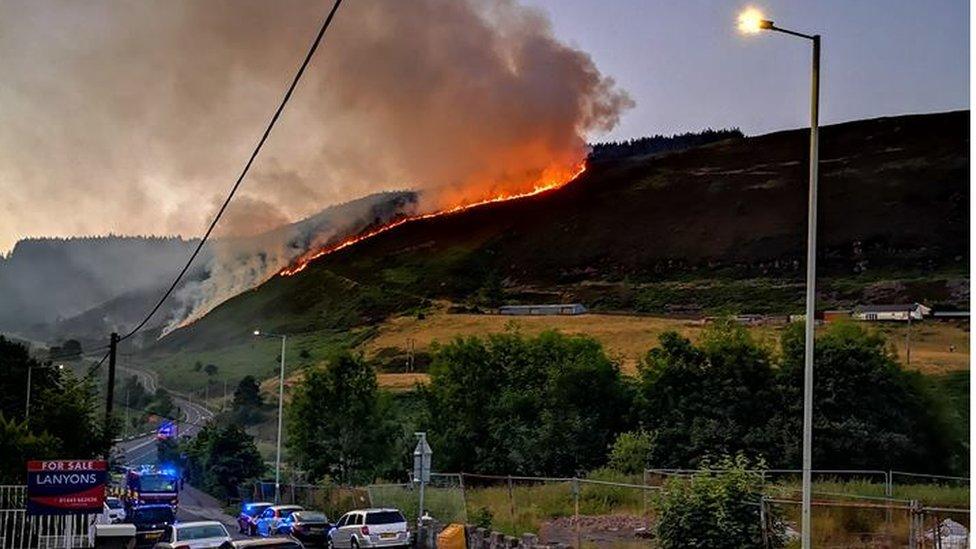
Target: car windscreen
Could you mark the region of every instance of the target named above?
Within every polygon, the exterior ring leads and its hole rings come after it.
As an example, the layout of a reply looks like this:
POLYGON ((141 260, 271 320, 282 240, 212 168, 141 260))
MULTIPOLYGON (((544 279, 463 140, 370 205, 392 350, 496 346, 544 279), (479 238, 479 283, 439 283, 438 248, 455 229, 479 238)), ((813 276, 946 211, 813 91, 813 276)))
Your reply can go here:
POLYGON ((123 506, 120 500, 116 499, 106 499, 106 505, 111 509, 119 509, 123 508, 123 506))
POLYGON ((138 524, 150 524, 171 523, 174 519, 174 514, 171 508, 167 507, 154 507, 150 508, 138 508, 133 511, 131 518, 132 522, 138 524))
POLYGON ((139 477, 138 490, 141 492, 172 492, 176 491, 175 479, 167 475, 156 474, 154 475, 143 475, 139 477))
POLYGON ((195 540, 199 539, 221 537, 226 537, 227 533, 222 526, 214 524, 215 525, 203 525, 187 526, 179 528, 177 532, 177 541, 195 540))
POLYGON ((380 511, 376 512, 371 512, 366 515, 366 525, 372 525, 390 524, 397 523, 406 522, 404 516, 398 511, 380 511))
POLYGON ((309 512, 296 512, 294 518, 297 522, 306 523, 322 523, 327 522, 327 518, 323 513, 309 512))

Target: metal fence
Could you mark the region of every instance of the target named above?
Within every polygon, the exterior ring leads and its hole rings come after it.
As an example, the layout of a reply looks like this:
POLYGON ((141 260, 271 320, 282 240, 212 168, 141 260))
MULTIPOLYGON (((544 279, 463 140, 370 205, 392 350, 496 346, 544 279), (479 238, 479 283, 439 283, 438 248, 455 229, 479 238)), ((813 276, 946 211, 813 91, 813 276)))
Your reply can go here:
POLYGON ((26 513, 26 485, 0 485, 0 549, 32 549, 77 548, 92 547, 89 532, 90 525, 94 522, 95 515, 80 515, 28 517, 26 513))
MULTIPOLYGON (((300 505, 308 509, 320 510, 333 520, 349 510, 371 506, 368 490, 362 487, 354 487, 329 484, 290 484, 281 484, 279 503, 300 505)), ((275 502, 275 486, 273 482, 256 482, 240 486, 238 492, 244 500, 251 502, 263 501, 268 502, 275 502)))

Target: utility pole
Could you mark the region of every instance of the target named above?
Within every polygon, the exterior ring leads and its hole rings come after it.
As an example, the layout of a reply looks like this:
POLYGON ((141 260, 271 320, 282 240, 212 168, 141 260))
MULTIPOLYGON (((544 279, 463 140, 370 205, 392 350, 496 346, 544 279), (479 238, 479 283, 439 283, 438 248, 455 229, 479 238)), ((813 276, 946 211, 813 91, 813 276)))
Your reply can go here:
POLYGON ((906 333, 906 366, 909 366, 911 362, 911 338, 912 316, 912 312, 911 308, 908 312, 907 319, 908 323, 906 333))
POLYGON ((128 427, 129 421, 129 386, 130 385, 126 384, 125 399, 125 405, 123 429, 123 437, 126 435, 128 427))
POLYGON ((105 422, 106 426, 110 423, 111 415, 113 411, 115 382, 117 355, 117 349, 119 338, 118 334, 114 332, 110 336, 109 361, 109 366, 106 396, 106 409, 105 422))

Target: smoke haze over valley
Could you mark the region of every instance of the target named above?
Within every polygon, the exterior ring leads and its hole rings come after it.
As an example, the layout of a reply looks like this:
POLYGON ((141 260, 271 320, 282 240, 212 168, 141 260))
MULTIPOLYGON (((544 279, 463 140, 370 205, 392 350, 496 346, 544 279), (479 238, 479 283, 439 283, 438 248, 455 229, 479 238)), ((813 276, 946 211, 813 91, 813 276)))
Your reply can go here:
MULTIPOLYGON (((0 249, 10 249, 19 237, 96 234, 199 234, 212 216, 325 14, 320 3, 292 0, 272 3, 254 0, 197 3, 86 1, 6 1, 0 24, 0 68, 6 76, 0 96, 0 189, 6 198, 0 205, 0 249)), ((247 181, 219 227, 222 236, 256 235, 338 203, 384 190, 425 189, 425 210, 531 187, 546 171, 570 169, 585 157, 586 136, 610 129, 633 102, 596 68, 588 55, 555 39, 545 15, 512 1, 372 0, 344 4, 325 41, 341 44, 318 54, 247 181)))

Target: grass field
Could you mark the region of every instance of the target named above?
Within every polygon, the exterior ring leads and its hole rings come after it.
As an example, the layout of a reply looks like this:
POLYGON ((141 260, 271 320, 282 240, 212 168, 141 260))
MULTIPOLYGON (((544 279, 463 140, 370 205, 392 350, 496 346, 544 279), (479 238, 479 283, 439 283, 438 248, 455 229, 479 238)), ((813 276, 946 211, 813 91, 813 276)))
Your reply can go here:
MULTIPOLYGON (((433 343, 445 343, 456 337, 481 336, 491 333, 500 333, 512 327, 528 335, 554 329, 570 334, 586 334, 600 341, 611 356, 619 360, 625 373, 634 375, 639 361, 648 350, 657 345, 659 336, 665 331, 674 330, 694 340, 702 331, 704 325, 696 321, 661 317, 591 314, 572 316, 511 316, 468 314, 450 314, 442 311, 429 314, 422 318, 404 316, 389 320, 380 326, 376 335, 363 346, 368 354, 375 354, 390 348, 406 350, 412 341, 416 351, 429 350, 433 343)), ((945 323, 923 322, 912 325, 911 368, 927 374, 937 374, 968 369, 970 349, 968 327, 945 323)), ((871 324, 870 328, 881 330, 904 363, 905 355, 905 325, 871 324)), ((750 327, 756 337, 774 346, 778 343, 781 327, 750 327)))
MULTIPOLYGON (((475 478, 468 476, 463 489, 450 477, 427 488, 425 505, 435 517, 445 521, 490 522, 492 528, 513 535, 539 531, 548 521, 575 515, 572 481, 537 481, 475 478)), ((908 512, 903 509, 892 510, 890 523, 885 509, 846 507, 842 505, 860 502, 876 506, 886 490, 881 482, 826 480, 814 483, 815 500, 822 503, 837 502, 836 506, 818 505, 813 511, 814 531, 817 544, 841 547, 857 546, 858 540, 879 539, 907 540, 908 512)), ((646 517, 649 525, 654 523, 654 501, 658 492, 634 487, 601 485, 582 481, 580 485, 579 515, 607 517, 616 516, 646 517)), ((970 494, 968 485, 895 484, 892 497, 901 500, 917 500, 927 506, 968 509, 970 494)), ((417 516, 417 493, 402 485, 382 485, 370 487, 373 504, 399 507, 410 516, 417 516)), ((794 502, 771 504, 771 509, 794 527, 799 519, 798 483, 785 481, 767 485, 765 492, 768 497, 794 502)), ((641 486, 642 477, 616 474, 604 470, 595 472, 593 478, 641 486)), ((945 513, 958 521, 969 524, 966 513, 945 513)))

